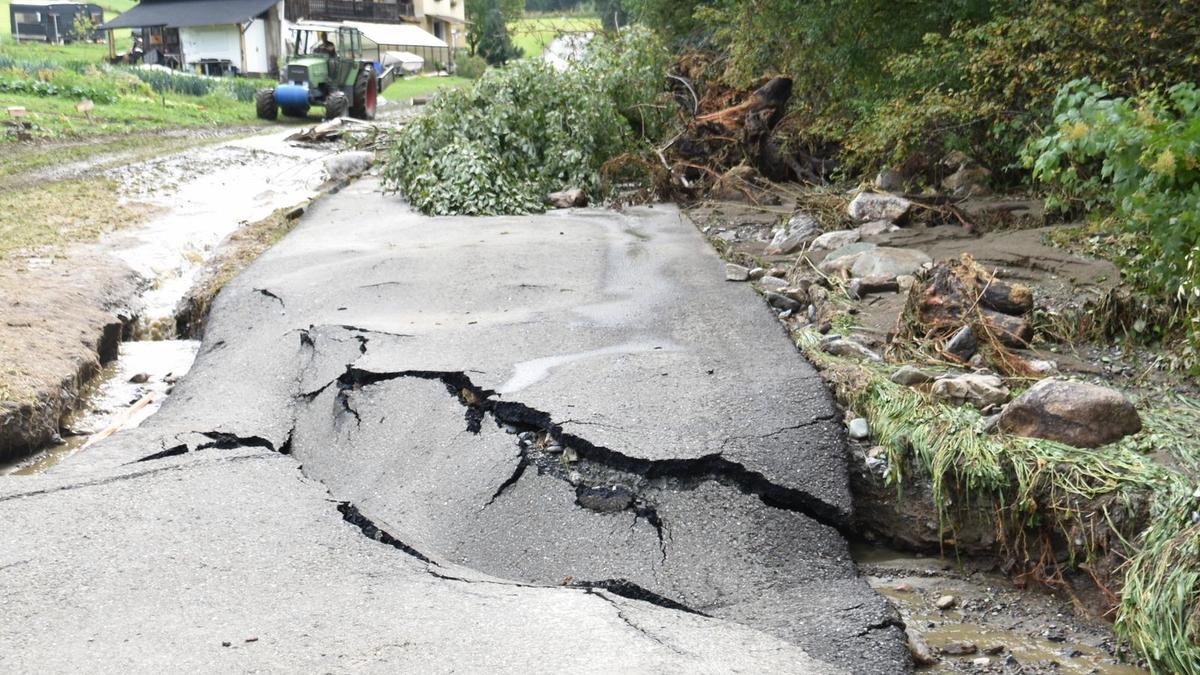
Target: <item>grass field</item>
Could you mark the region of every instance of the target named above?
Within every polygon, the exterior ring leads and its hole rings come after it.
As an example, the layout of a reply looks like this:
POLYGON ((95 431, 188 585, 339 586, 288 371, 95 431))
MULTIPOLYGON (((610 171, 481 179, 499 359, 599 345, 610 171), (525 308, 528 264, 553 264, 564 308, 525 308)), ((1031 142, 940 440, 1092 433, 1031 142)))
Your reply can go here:
POLYGON ((600 21, 598 17, 576 16, 533 16, 510 23, 508 27, 513 44, 523 49, 525 57, 540 57, 548 44, 561 33, 578 32, 591 32, 600 30, 600 21))
POLYGON ((468 86, 474 81, 466 78, 451 76, 410 76, 397 80, 383 92, 383 96, 391 101, 403 101, 416 97, 427 96, 439 90, 449 88, 458 88, 468 86))

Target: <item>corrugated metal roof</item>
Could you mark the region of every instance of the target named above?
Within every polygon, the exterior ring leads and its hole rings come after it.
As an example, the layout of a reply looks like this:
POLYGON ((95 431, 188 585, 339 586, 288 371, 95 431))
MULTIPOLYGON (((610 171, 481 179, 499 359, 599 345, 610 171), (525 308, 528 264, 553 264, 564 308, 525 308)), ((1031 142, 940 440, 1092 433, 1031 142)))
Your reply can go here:
POLYGON ((114 19, 102 25, 102 29, 150 27, 181 27, 246 23, 276 4, 279 0, 164 0, 155 2, 142 2, 114 19))

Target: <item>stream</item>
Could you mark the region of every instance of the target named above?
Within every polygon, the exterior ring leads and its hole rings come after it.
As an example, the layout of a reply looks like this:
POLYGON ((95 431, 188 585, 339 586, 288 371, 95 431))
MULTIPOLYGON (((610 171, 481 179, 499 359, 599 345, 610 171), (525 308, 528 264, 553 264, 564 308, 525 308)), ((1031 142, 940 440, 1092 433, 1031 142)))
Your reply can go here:
POLYGON ((62 441, 12 466, 0 469, 0 475, 27 475, 41 472, 111 434, 137 426, 154 413, 170 395, 174 382, 187 373, 199 348, 199 340, 179 339, 174 335, 174 313, 179 302, 194 285, 224 239, 243 226, 266 217, 277 209, 297 205, 315 196, 326 179, 323 161, 336 147, 295 146, 284 139, 297 130, 287 126, 276 131, 204 147, 110 170, 106 173, 119 182, 122 200, 146 205, 152 215, 146 222, 107 235, 101 242, 101 252, 117 258, 147 281, 132 304, 141 307, 130 341, 121 343, 118 359, 106 365, 84 392, 84 403, 63 424, 62 441))

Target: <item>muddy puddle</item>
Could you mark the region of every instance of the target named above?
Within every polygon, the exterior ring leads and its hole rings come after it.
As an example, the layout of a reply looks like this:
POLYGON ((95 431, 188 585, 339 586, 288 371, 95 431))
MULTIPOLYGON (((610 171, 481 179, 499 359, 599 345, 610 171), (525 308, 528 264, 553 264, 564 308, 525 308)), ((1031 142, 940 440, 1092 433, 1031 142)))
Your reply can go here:
POLYGON ((163 404, 176 380, 188 371, 198 349, 198 341, 174 339, 174 314, 181 299, 192 288, 224 239, 246 224, 260 220, 276 210, 300 204, 317 195, 325 181, 324 160, 339 147, 296 146, 284 140, 296 129, 284 128, 274 132, 203 147, 110 170, 106 174, 118 182, 122 199, 151 206, 152 218, 141 224, 119 230, 101 240, 100 251, 116 257, 147 281, 136 303, 141 307, 133 333, 135 340, 121 344, 120 354, 84 392, 82 407, 63 424, 63 441, 14 466, 0 467, 0 474, 36 474, 118 431, 136 427, 163 404))
POLYGON ((988 673, 1144 675, 1149 671, 1122 661, 1123 651, 1106 623, 1078 618, 1070 603, 1044 591, 1016 589, 1004 575, 967 563, 943 558, 905 554, 862 544, 855 547, 854 556, 869 584, 893 603, 912 633, 918 635, 940 662, 920 669, 921 673, 988 673))

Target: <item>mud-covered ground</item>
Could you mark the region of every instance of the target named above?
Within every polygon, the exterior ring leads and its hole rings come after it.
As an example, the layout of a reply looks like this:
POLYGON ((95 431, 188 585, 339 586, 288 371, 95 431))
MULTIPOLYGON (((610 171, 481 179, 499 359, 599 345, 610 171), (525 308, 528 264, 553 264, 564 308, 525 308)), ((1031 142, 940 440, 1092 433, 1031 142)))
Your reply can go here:
MULTIPOLYGON (((864 536, 854 554, 869 582, 898 608, 911 634, 938 662, 929 672, 1143 673, 1112 633, 1111 626, 1101 614, 1110 606, 1084 574, 1067 582, 1076 598, 1031 584, 1022 588, 1002 572, 993 518, 981 517, 980 522, 955 532, 967 554, 945 547, 941 558, 939 519, 927 481, 906 484, 904 491, 884 481, 871 442, 851 442, 851 470, 858 522, 864 536), (926 553, 894 553, 880 542, 906 545, 926 553), (953 605, 940 610, 936 603, 949 595, 953 605)), ((1120 272, 1107 261, 1076 256, 1052 244, 1053 236, 1064 226, 1047 224, 1038 208, 1025 201, 994 198, 966 206, 1020 217, 983 232, 914 218, 903 227, 862 237, 861 241, 889 247, 920 250, 936 261, 968 254, 1000 278, 1032 286, 1037 301, 1039 329, 1071 330, 1120 284, 1120 272)), ((814 273, 823 255, 821 251, 774 255, 768 250, 773 235, 792 213, 806 208, 785 199, 772 204, 714 201, 693 205, 689 214, 726 260, 784 278, 799 266, 814 273), (811 265, 800 256, 808 253, 811 265)), ((1048 340, 1020 353, 1023 358, 1052 361, 1058 373, 1119 387, 1138 396, 1154 396, 1160 390, 1189 390, 1191 386, 1158 367, 1153 350, 1134 350, 1114 344, 1048 340)), ((831 290, 822 316, 832 319, 819 329, 850 334, 861 344, 882 353, 897 328, 907 296, 900 292, 875 292, 853 299, 831 290)), ((814 319, 801 311, 780 313, 781 321, 791 329, 814 319)), ((852 225, 827 223, 825 232, 852 225)), ((836 222, 837 214, 822 214, 836 222)))

